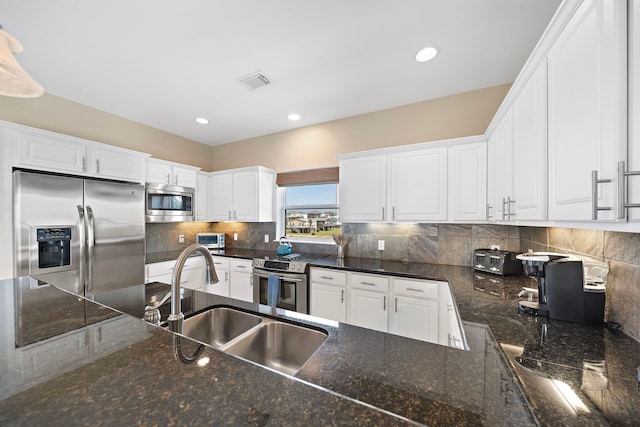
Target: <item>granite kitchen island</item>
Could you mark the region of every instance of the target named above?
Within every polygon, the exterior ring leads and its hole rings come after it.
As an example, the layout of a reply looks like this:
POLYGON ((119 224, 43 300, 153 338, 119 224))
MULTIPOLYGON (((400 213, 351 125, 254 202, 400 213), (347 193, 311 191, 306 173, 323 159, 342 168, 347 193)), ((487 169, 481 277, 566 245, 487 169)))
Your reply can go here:
MULTIPOLYGON (((640 365, 640 345, 631 338, 602 329, 532 318, 518 314, 513 295, 528 277, 511 278, 483 288, 470 268, 349 259, 339 265, 327 259, 318 261, 318 266, 406 276, 410 277, 448 279, 462 319, 469 350, 460 350, 392 335, 193 291, 190 296, 191 312, 214 305, 234 306, 293 322, 303 322, 327 331, 328 339, 293 378, 207 347, 207 364, 180 364, 173 356, 173 333, 140 320, 144 303, 126 306, 126 315, 27 278, 1 281, 0 287, 5 305, 2 338, 6 350, 0 355, 2 379, 0 394, 0 425, 64 424, 69 425, 191 424, 268 425, 390 425, 413 424, 440 425, 607 425, 632 425, 640 416, 635 366, 640 365), (584 405, 569 411, 563 397, 550 391, 562 380, 584 405), (52 329, 56 335, 45 339, 52 329)), ((188 351, 196 346, 184 339, 188 351)), ((145 285, 141 285, 139 294, 144 295, 145 285)))

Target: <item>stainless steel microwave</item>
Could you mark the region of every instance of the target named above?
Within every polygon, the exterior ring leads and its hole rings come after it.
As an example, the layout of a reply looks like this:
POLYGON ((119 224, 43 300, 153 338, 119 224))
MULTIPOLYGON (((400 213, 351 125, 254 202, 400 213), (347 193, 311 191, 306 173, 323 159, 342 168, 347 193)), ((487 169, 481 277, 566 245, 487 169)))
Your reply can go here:
POLYGON ((198 233, 196 236, 196 242, 210 249, 223 249, 225 246, 225 233, 198 233))
POLYGON ((195 217, 195 188, 163 184, 147 183, 145 187, 145 220, 147 223, 160 222, 177 222, 194 221, 195 217))

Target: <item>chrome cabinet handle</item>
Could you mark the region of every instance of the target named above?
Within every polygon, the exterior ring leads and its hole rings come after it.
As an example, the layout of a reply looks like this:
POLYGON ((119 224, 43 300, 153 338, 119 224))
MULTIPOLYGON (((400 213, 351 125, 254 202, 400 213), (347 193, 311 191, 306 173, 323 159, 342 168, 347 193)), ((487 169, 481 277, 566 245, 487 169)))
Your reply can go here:
POLYGON ((626 209, 631 208, 640 208, 640 203, 628 203, 628 182, 627 178, 631 176, 640 176, 640 171, 626 171, 626 166, 624 161, 620 161, 618 164, 618 183, 617 181, 618 189, 618 219, 624 219, 626 216, 626 209))
POLYGON ((167 173, 166 178, 166 182, 167 184, 171 184, 170 177, 170 173, 167 173))
POLYGON ((229 210, 228 213, 228 219, 230 220, 232 219, 231 210, 229 210))
POLYGON ((344 292, 345 292, 343 288, 341 291, 341 303, 344 303, 344 292))
POLYGON ((369 282, 367 282, 361 281, 360 284, 370 286, 375 286, 375 283, 369 282))
POLYGON ((392 209, 392 220, 395 220, 395 206, 393 206, 392 209))
POLYGON ((611 210, 611 207, 602 207, 598 206, 598 184, 605 183, 609 183, 613 180, 609 179, 598 179, 598 170, 593 170, 591 174, 592 186, 592 220, 597 220, 599 210, 600 211, 607 211, 611 210))
POLYGON ((86 157, 84 156, 82 156, 81 161, 82 171, 85 172, 86 172, 86 157))
POLYGON ((511 199, 511 198, 509 195, 507 198, 507 219, 510 220, 512 216, 515 216, 515 213, 511 213, 511 204, 515 204, 516 201, 511 199))
POLYGON ((175 185, 178 185, 178 176, 176 173, 175 178, 175 185))
POLYGON ((490 210, 494 208, 493 207, 487 203, 486 210, 486 215, 488 221, 494 217, 490 214, 490 210))
POLYGON ((233 212, 233 218, 234 220, 237 219, 237 212, 235 209, 233 212))
POLYGON ((329 276, 320 276, 321 279, 332 280, 334 280, 334 278, 329 276))
POLYGON ((506 218, 506 198, 503 197, 502 200, 502 220, 505 220, 506 218))
POLYGON ((386 294, 383 298, 383 311, 386 311, 387 298, 386 294))
POLYGON ((397 314, 398 310, 398 299, 399 298, 395 297, 395 311, 397 314))
POLYGON ((415 288, 414 288, 409 287, 405 289, 408 291, 421 292, 425 292, 424 291, 423 289, 415 288))
POLYGON ((96 173, 100 174, 100 159, 98 159, 100 158, 96 159, 96 173))
POLYGON ((382 210, 382 220, 385 220, 385 208, 383 205, 382 210))

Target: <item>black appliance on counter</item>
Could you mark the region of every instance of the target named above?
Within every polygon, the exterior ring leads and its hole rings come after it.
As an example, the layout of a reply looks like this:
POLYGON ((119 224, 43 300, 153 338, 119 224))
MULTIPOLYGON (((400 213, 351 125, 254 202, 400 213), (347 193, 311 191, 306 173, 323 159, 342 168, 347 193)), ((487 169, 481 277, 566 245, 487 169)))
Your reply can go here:
POLYGON ((516 259, 517 253, 515 252, 504 251, 489 249, 474 249, 472 257, 472 263, 474 270, 485 272, 498 275, 513 275, 520 274, 523 269, 521 260, 516 259))
POLYGON ((537 278, 538 284, 537 291, 523 289, 522 293, 537 294, 539 301, 527 300, 518 302, 520 310, 525 313, 540 316, 546 316, 552 319, 591 325, 601 325, 604 321, 605 293, 606 277, 608 270, 606 264, 589 261, 585 262, 576 256, 543 252, 531 252, 517 255, 522 262, 526 274, 537 278))

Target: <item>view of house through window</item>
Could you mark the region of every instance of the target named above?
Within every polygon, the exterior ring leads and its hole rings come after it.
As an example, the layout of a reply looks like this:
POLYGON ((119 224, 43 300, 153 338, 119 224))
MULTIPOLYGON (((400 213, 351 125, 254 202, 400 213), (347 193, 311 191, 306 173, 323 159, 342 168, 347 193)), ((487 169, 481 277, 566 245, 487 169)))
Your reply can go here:
POLYGON ((337 194, 338 184, 320 184, 316 185, 293 186, 285 188, 284 205, 284 215, 286 235, 290 237, 329 238, 334 234, 341 234, 341 225, 339 221, 339 212, 337 194))

